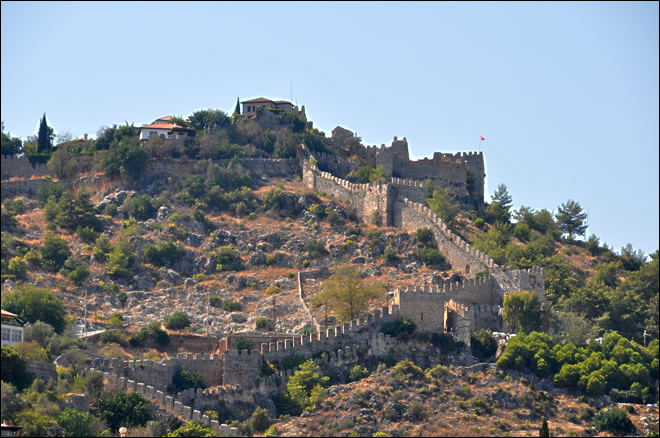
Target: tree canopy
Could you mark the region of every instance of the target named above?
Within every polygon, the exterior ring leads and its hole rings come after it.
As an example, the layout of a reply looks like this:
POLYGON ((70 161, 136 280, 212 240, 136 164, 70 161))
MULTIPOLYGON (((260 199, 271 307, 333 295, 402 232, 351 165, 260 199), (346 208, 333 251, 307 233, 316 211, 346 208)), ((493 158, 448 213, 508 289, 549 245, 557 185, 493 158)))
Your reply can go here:
POLYGON ((5 133, 4 128, 4 122, 2 122, 1 143, 1 155, 19 155, 22 151, 23 145, 21 139, 16 137, 12 137, 9 132, 5 133))
POLYGON ((427 198, 427 203, 430 209, 440 217, 447 226, 451 227, 455 218, 460 211, 460 207, 454 195, 450 193, 448 188, 444 188, 439 190, 437 189, 433 190, 432 198, 427 198))
POLYGON ((149 410, 150 406, 150 402, 141 394, 137 392, 126 393, 122 391, 107 396, 97 401, 98 415, 104 420, 113 431, 117 431, 120 426, 141 426, 147 423, 151 417, 149 410))
POLYGON ((500 222, 509 223, 511 214, 510 211, 512 204, 512 198, 505 184, 499 184, 492 197, 492 201, 486 209, 486 213, 487 217, 491 223, 500 222))
POLYGON ((558 212, 555 216, 561 232, 568 235, 569 239, 573 239, 574 234, 583 235, 587 228, 587 222, 586 224, 587 215, 583 212, 582 208, 578 202, 569 199, 566 203, 561 204, 558 208, 558 212))
POLYGON ((512 331, 517 333, 521 331, 527 333, 541 328, 540 305, 540 299, 535 291, 517 291, 507 294, 504 298, 504 318, 512 331))
POLYGON ((54 132, 52 128, 48 126, 46 119, 46 115, 45 112, 40 122, 38 134, 38 144, 37 153, 49 153, 51 150, 54 136, 54 132))
POLYGON ((46 289, 41 289, 27 283, 20 286, 20 289, 14 292, 3 293, 2 302, 2 308, 18 315, 27 322, 34 323, 38 321, 42 321, 51 325, 57 333, 62 333, 66 325, 66 311, 61 300, 54 295, 54 293, 46 289))
POLYGON ((231 119, 224 111, 217 109, 207 109, 196 111, 188 117, 188 121, 191 127, 197 131, 211 129, 217 127, 225 127, 230 125, 231 119))
POLYGON ((362 279, 358 271, 348 266, 341 266, 321 286, 321 292, 314 297, 313 302, 313 306, 327 305, 336 312, 338 321, 343 322, 355 319, 366 310, 370 301, 385 298, 386 290, 383 285, 373 283, 363 284, 362 279))

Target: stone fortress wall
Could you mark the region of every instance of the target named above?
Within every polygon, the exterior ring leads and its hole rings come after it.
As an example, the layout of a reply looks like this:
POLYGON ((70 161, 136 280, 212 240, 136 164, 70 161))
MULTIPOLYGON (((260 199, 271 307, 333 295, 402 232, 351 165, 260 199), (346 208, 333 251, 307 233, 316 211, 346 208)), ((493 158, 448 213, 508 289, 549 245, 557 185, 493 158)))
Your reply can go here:
MULTIPOLYGON (((545 303, 543 268, 534 267, 526 270, 513 270, 498 265, 488 256, 475 248, 451 231, 441 219, 426 206, 426 188, 424 183, 394 178, 385 183, 367 184, 354 184, 325 172, 319 171, 309 153, 303 148, 308 158, 301 157, 304 184, 309 188, 351 203, 357 209, 359 218, 366 222, 374 210, 379 210, 383 219, 383 225, 395 226, 412 233, 421 228, 427 227, 432 230, 439 249, 447 259, 453 268, 467 278, 466 282, 442 290, 434 289, 427 290, 418 288, 395 292, 393 304, 399 306, 400 313, 412 319, 419 328, 453 333, 456 338, 470 345, 470 332, 483 328, 499 331, 506 329, 501 313, 504 297, 508 293, 521 290, 534 290, 545 303)), ((403 146, 399 143, 398 148, 403 151, 403 146)))
MULTIPOLYGON (((301 338, 301 343, 296 346, 292 343, 283 356, 277 356, 278 351, 264 353, 264 343, 261 351, 233 350, 229 349, 224 352, 220 361, 217 356, 184 354, 158 362, 148 361, 122 361, 110 358, 92 358, 85 366, 85 372, 102 371, 107 384, 128 392, 138 392, 165 409, 185 421, 201 421, 226 435, 230 430, 225 425, 221 425, 202 414, 205 406, 216 404, 219 399, 225 399, 230 406, 234 403, 246 403, 257 404, 258 397, 271 395, 281 390, 298 368, 284 370, 268 377, 258 378, 263 360, 274 359, 273 352, 278 358, 293 354, 304 354, 308 357, 310 351, 321 351, 330 346, 319 337, 316 341, 311 337, 307 344, 301 338), (224 372, 225 382, 218 384, 211 384, 206 388, 187 389, 174 396, 168 394, 166 389, 176 368, 184 365, 195 370, 216 369, 214 376, 217 376, 217 369, 224 372)), ((354 363, 359 360, 360 351, 365 352, 366 356, 381 356, 389 351, 395 342, 383 333, 361 332, 367 336, 362 337, 363 341, 356 344, 351 337, 341 338, 346 344, 333 343, 333 350, 327 350, 325 355, 318 359, 314 359, 314 363, 324 369, 354 363), (338 349, 336 345, 345 345, 338 349)), ((359 326, 359 321, 348 323, 349 327, 359 326)), ((374 327, 364 322, 365 329, 374 327)))
MULTIPOLYGON (((86 369, 103 371, 108 382, 130 391, 138 391, 186 420, 199 419, 212 426, 221 427, 200 414, 203 404, 223 397, 228 400, 254 402, 254 394, 267 394, 277 391, 296 370, 285 370, 273 376, 256 380, 264 360, 279 360, 291 354, 302 354, 308 357, 323 350, 331 353, 315 363, 327 365, 338 365, 357 361, 357 343, 367 350, 369 355, 382 355, 389 351, 393 341, 377 331, 380 326, 403 315, 408 316, 422 329, 452 333, 456 339, 470 345, 470 332, 482 328, 502 330, 501 307, 505 294, 518 290, 536 290, 544 302, 544 274, 542 269, 514 270, 498 266, 488 256, 473 248, 450 230, 425 204, 427 187, 420 179, 430 178, 432 184, 447 187, 456 195, 483 204, 484 170, 483 153, 434 154, 433 159, 409 160, 407 141, 395 138, 391 147, 360 147, 356 154, 374 167, 382 165, 391 177, 387 183, 373 184, 354 184, 325 172, 309 164, 310 153, 304 149, 297 159, 278 160, 256 159, 243 161, 247 168, 272 176, 290 176, 300 162, 304 184, 315 191, 325 193, 351 203, 365 222, 374 211, 379 211, 383 225, 394 226, 413 232, 422 227, 430 227, 440 248, 456 271, 462 272, 468 281, 445 286, 442 290, 421 285, 395 291, 391 305, 334 329, 260 345, 258 350, 246 351, 224 350, 221 355, 184 354, 159 362, 149 361, 124 361, 108 358, 94 358, 86 369), (176 397, 166 396, 166 390, 178 368, 184 366, 200 373, 208 387, 184 391, 176 397), (472 193, 467 192, 467 169, 475 179, 472 193), (489 273, 476 280, 477 274, 487 269, 489 273)), ((32 167, 26 159, 2 158, 3 194, 6 180, 16 177, 29 178, 47 173, 47 166, 32 167)), ((150 162, 147 173, 174 176, 189 173, 194 163, 171 162, 150 162)), ((358 168, 356 163, 320 153, 315 161, 333 172, 344 175, 358 168)))
POLYGON ((42 177, 48 175, 50 172, 45 164, 36 164, 34 167, 25 156, 19 157, 8 155, 0 155, 0 172, 1 180, 4 181, 13 178, 20 178, 29 179, 35 177, 42 177))
MULTIPOLYGON (((349 140, 354 136, 352 132, 338 126, 333 132, 330 141, 337 150, 343 150, 345 155, 358 157, 372 167, 382 165, 387 175, 404 179, 430 179, 432 185, 447 188, 465 205, 479 208, 484 204, 485 186, 485 169, 483 152, 459 152, 455 154, 435 152, 432 158, 426 158, 419 160, 411 160, 406 137, 400 140, 395 136, 391 146, 362 146, 358 142, 349 140), (471 187, 468 192, 468 171, 472 177, 471 187)), ((327 169, 332 173, 343 178, 348 176, 344 166, 330 163, 333 159, 323 156, 321 168, 327 169)))

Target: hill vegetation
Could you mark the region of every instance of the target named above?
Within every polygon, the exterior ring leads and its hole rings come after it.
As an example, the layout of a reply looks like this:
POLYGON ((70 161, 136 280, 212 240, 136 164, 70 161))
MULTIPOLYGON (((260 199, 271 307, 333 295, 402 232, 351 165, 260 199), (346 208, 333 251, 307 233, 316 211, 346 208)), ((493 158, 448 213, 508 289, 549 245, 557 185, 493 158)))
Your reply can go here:
MULTIPOLYGON (((313 151, 333 154, 332 142, 297 114, 262 110, 254 120, 205 109, 177 122, 195 134, 187 138, 139 140, 134 126, 102 127, 94 141, 63 141, 54 148, 48 125, 24 144, 2 131, 2 154, 21 154, 46 162, 52 177, 34 193, 2 200, 2 308, 29 322, 24 343, 2 349, 2 419, 23 426, 25 436, 90 436, 115 433, 124 424, 155 437, 175 431, 181 424, 163 421, 156 407, 136 395, 104 392, 102 374, 83 374, 80 362, 58 369, 58 378, 47 383, 26 373, 26 360, 46 360, 79 348, 119 359, 160 359, 178 352, 172 342, 179 334, 274 333, 312 334, 318 321, 328 328, 385 304, 388 291, 414 283, 443 284, 463 279, 440 252, 429 228, 412 233, 358 221, 355 206, 304 188, 295 159, 288 175, 273 178, 251 168, 249 158, 293 159, 301 143, 313 151), (94 407, 88 414, 67 408, 71 393, 89 393, 94 407), (79 323, 108 330, 93 340, 80 340, 70 329, 79 323), (296 271, 311 271, 303 297, 298 293, 296 271), (177 173, 150 172, 160 163, 181 167, 177 173)), ((276 414, 261 410, 241 416, 221 404, 208 408, 208 415, 249 432, 325 436, 354 433, 364 436, 536 434, 546 418, 550 430, 559 435, 607 433, 657 432, 657 411, 641 405, 658 401, 659 252, 647 255, 629 245, 617 252, 592 235, 581 241, 586 219, 579 203, 574 200, 539 210, 525 205, 513 212, 513 197, 502 183, 483 210, 462 211, 448 190, 429 186, 426 203, 459 235, 500 264, 520 268, 545 267, 546 321, 542 320, 537 294, 510 294, 504 304, 504 317, 517 335, 500 347, 490 331, 474 332, 471 351, 445 336, 420 331, 406 317, 381 329, 398 340, 396 352, 381 361, 364 361, 346 366, 341 375, 326 376, 302 356, 264 365, 263 376, 299 365, 299 370, 274 402, 276 414), (467 355, 491 363, 482 369, 459 369, 454 362, 467 355), (634 406, 615 411, 616 402, 634 406)), ((201 385, 199 376, 183 368, 172 383, 172 392, 201 385)), ((362 166, 350 176, 357 182, 379 182, 385 169, 362 166)), ((192 422, 176 436, 207 431, 192 422)))

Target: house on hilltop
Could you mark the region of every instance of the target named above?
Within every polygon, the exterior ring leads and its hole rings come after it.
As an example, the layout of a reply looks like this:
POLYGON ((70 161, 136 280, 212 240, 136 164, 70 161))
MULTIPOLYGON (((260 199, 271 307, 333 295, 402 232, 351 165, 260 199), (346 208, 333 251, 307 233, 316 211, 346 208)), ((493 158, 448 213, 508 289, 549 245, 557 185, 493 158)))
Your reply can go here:
POLYGON ((282 100, 276 101, 271 100, 263 97, 258 98, 244 101, 240 102, 243 106, 242 110, 242 114, 247 117, 252 117, 256 116, 256 112, 258 108, 262 108, 275 109, 282 110, 286 112, 290 112, 295 110, 295 106, 290 102, 282 100))
POLYGON ((1 312, 1 330, 2 336, 1 341, 1 345, 14 345, 24 341, 23 332, 23 327, 24 323, 18 315, 12 313, 2 309, 1 312))
POLYGON ((166 116, 155 120, 152 124, 140 126, 138 134, 140 140, 146 140, 155 135, 159 135, 168 139, 177 138, 183 138, 194 135, 195 131, 190 128, 179 126, 171 120, 174 118, 171 116, 166 116))

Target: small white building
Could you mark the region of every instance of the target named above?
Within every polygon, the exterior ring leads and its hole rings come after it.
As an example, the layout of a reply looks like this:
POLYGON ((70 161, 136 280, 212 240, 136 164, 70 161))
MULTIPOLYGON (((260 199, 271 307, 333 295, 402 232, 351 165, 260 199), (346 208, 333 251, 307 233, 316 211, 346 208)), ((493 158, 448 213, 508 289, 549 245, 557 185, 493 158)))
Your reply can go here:
POLYGON ((166 116, 158 119, 148 125, 144 125, 139 128, 139 140, 146 140, 152 136, 157 135, 167 139, 177 139, 195 135, 195 131, 192 129, 180 126, 175 123, 172 123, 172 116, 166 116))
POLYGON ((1 312, 1 345, 14 345, 18 343, 23 342, 24 338, 23 327, 24 323, 19 316, 2 309, 1 312))

